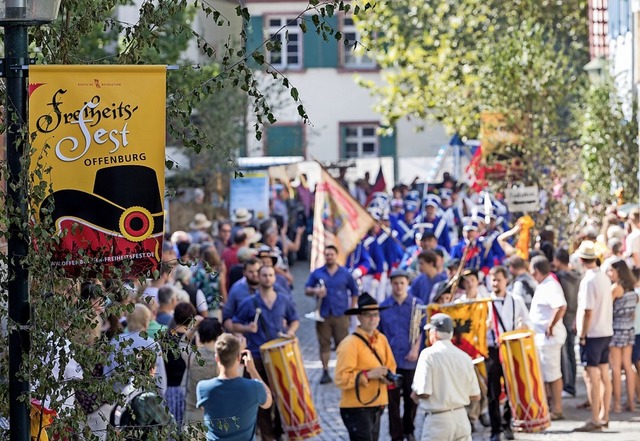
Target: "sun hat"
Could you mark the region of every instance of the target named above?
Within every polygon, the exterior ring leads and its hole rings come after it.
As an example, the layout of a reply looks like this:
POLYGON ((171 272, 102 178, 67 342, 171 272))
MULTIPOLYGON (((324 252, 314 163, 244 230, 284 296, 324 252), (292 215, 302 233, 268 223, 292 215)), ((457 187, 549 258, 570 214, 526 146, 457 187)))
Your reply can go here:
POLYGON ((234 223, 242 223, 250 221, 253 217, 253 216, 249 211, 247 208, 238 208, 233 211, 233 212, 230 218, 230 220, 234 223))
POLYGON ((212 224, 212 222, 208 219, 206 215, 202 213, 197 213, 194 217, 193 221, 189 224, 189 228, 192 230, 197 230, 210 228, 212 224))
POLYGON ((598 258, 596 251, 595 243, 591 241, 583 241, 580 246, 578 250, 578 257, 588 260, 593 260, 598 258))

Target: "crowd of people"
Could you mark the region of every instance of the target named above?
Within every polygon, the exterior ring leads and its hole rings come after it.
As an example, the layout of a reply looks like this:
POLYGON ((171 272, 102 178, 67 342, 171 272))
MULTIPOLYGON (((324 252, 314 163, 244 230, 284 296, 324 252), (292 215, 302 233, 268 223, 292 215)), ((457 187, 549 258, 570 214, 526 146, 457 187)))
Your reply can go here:
MULTIPOLYGON (((592 418, 576 430, 597 432, 608 425, 610 411, 634 410, 640 390, 640 312, 636 290, 640 266, 640 209, 624 216, 613 211, 600 223, 588 224, 570 250, 559 246, 552 227, 542 228, 535 246, 523 249, 515 237, 525 227, 490 193, 472 194, 449 178, 437 189, 427 189, 424 195, 408 187, 395 187, 392 194, 368 193, 366 208, 376 223, 341 266, 336 246, 324 246, 325 265, 312 271, 304 283, 304 294, 318 300, 316 327, 318 354, 323 370, 320 384, 334 383, 341 389, 340 414, 352 440, 378 440, 382 410, 389 411, 389 435, 392 441, 415 440, 415 418, 419 409, 426 415, 420 439, 469 439, 478 421, 491 427, 491 439, 513 439, 509 404, 504 402, 504 375, 499 353, 500 333, 526 328, 533 332, 553 421, 564 418, 562 398, 576 395, 576 342, 589 398, 582 406, 591 408, 592 418), (432 303, 445 304, 491 298, 487 330, 488 354, 477 354, 477 348, 459 348, 453 343, 454 329, 452 318, 440 313, 416 325, 415 312, 432 303), (471 360, 482 355, 487 367, 487 382, 481 388, 471 360), (332 378, 328 363, 335 348, 337 364, 332 378), (624 372, 626 394, 621 386, 624 372)), ((186 231, 173 232, 163 246, 163 261, 158 277, 131 292, 135 307, 119 321, 127 327, 111 336, 115 353, 137 347, 156 348, 149 370, 158 380, 158 396, 163 398, 169 413, 156 416, 153 425, 173 420, 180 427, 204 422, 207 439, 250 439, 256 431, 266 441, 280 439, 284 433, 259 346, 277 338, 294 338, 301 322, 292 294, 294 280, 288 265, 306 245, 313 205, 308 199, 301 218, 287 210, 287 195, 274 196, 272 217, 258 221, 246 207, 234 210, 228 220, 212 221, 197 213, 186 231), (152 338, 159 332, 167 332, 181 351, 163 354, 152 338), (124 337, 135 343, 118 349, 124 337)), ((113 404, 87 405, 88 425, 99 435, 112 420, 113 404)), ((95 284, 86 283, 81 294, 88 299, 94 295, 95 284)), ((105 376, 118 365, 116 356, 111 366, 104 366, 105 376)), ((141 391, 131 391, 127 403, 131 404, 141 391)))

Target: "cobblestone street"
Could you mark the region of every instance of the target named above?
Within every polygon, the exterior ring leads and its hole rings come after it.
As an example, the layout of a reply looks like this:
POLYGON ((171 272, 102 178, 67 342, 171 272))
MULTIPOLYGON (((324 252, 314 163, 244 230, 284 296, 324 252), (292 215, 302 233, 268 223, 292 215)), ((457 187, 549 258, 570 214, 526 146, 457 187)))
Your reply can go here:
MULTIPOLYGON (((301 324, 298 335, 305 367, 309 380, 315 406, 320 418, 323 433, 312 439, 320 441, 329 441, 348 440, 348 435, 340 416, 338 405, 340 398, 340 390, 333 384, 322 385, 319 383, 322 372, 318 351, 314 322, 304 318, 304 314, 314 310, 316 301, 304 295, 304 284, 309 274, 307 262, 298 262, 291 268, 295 278, 294 298, 301 320, 301 324)), ((525 441, 587 440, 640 441, 640 412, 632 413, 611 414, 611 421, 608 429, 598 433, 576 433, 572 431, 589 418, 589 411, 579 410, 575 407, 586 399, 586 393, 580 367, 577 384, 578 390, 577 397, 563 400, 565 420, 554 422, 548 430, 535 434, 516 434, 516 440, 525 441)), ((488 440, 491 433, 477 422, 473 440, 488 440)), ((382 420, 380 441, 390 441, 386 410, 382 420)), ((416 438, 420 439, 423 417, 419 414, 416 418, 416 438)), ((332 378, 335 364, 335 353, 332 352, 330 364, 332 378)))

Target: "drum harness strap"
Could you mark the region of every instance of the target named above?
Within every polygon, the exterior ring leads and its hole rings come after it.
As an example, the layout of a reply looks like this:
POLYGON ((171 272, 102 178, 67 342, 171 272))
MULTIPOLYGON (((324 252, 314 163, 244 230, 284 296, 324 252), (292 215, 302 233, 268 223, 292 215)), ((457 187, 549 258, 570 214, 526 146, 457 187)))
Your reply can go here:
MULTIPOLYGON (((377 400, 380 395, 380 382, 378 382, 378 389, 376 395, 370 400, 366 402, 363 402, 360 397, 360 377, 365 371, 361 371, 356 375, 355 384, 356 397, 359 402, 365 406, 370 404, 377 400)), ((386 366, 382 360, 376 351, 363 336, 355 332, 351 334, 361 339, 372 352, 381 365, 386 366)))
MULTIPOLYGON (((498 348, 498 339, 500 334, 497 321, 499 322, 500 326, 502 326, 503 332, 508 332, 494 302, 492 302, 493 311, 494 315, 494 329, 492 329, 495 347, 498 348)), ((515 327, 515 300, 511 296, 512 304, 512 331, 515 327)), ((504 300, 502 303, 504 304, 504 300)))

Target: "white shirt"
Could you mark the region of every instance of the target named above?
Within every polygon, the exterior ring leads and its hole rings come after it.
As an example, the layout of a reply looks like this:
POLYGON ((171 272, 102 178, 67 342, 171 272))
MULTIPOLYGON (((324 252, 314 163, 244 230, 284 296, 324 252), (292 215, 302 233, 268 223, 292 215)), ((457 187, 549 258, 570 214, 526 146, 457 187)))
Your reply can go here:
POLYGON ((554 315, 553 310, 567 305, 561 285, 553 276, 549 275, 536 287, 529 314, 535 334, 534 339, 536 346, 551 345, 563 345, 566 339, 566 330, 562 320, 558 320, 554 326, 552 336, 548 338, 544 334, 554 315))
POLYGON ((419 356, 412 386, 412 390, 419 395, 429 395, 429 399, 420 399, 419 408, 424 411, 439 411, 455 409, 470 404, 470 396, 480 395, 480 390, 476 374, 470 356, 453 345, 450 340, 440 340, 422 351, 419 356))
POLYGON ((588 337, 593 338, 608 337, 613 335, 613 304, 611 290, 611 283, 608 277, 598 268, 594 268, 586 271, 584 276, 580 283, 578 294, 578 304, 576 321, 578 336, 586 335, 588 337), (586 310, 591 310, 591 318, 588 331, 583 332, 584 314, 586 310))
POLYGON ((634 228, 632 232, 625 238, 625 247, 626 253, 630 255, 630 256, 627 260, 628 267, 632 269, 635 265, 632 254, 635 253, 640 253, 640 230, 635 228, 634 228))
MULTIPOLYGON (((492 292, 491 298, 496 309, 502 321, 496 319, 498 326, 499 333, 508 332, 523 327, 532 328, 533 326, 530 319, 528 310, 524 301, 521 297, 517 297, 507 294, 503 297, 498 297, 492 292)), ((487 342, 490 347, 498 347, 497 342, 497 336, 494 335, 494 328, 493 307, 490 307, 488 313, 487 342)))

